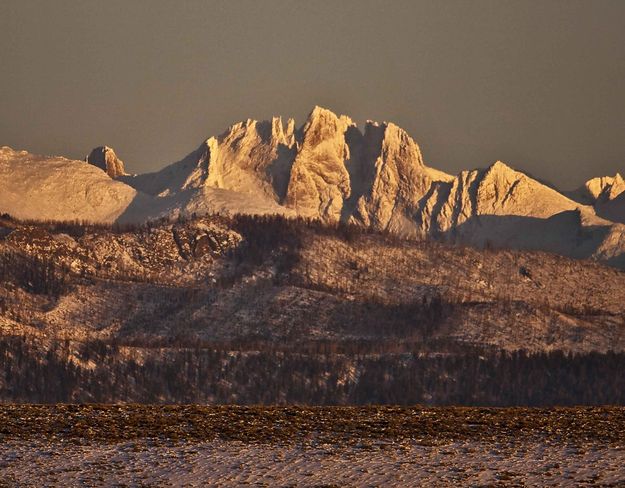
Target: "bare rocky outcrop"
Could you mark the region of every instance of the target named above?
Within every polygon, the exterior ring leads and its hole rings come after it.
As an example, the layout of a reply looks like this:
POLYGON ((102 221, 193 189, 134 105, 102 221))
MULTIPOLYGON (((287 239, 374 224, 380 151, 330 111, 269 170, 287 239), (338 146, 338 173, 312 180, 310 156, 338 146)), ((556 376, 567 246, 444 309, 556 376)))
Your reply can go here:
POLYGON ((107 173, 110 177, 115 179, 127 175, 123 161, 119 159, 113 149, 107 146, 101 146, 93 149, 91 152, 85 159, 86 162, 101 169, 107 173))
POLYGON ((249 120, 233 125, 219 137, 209 139, 210 155, 208 161, 208 172, 203 184, 206 186, 253 194, 260 194, 279 202, 284 196, 286 189, 285 177, 290 168, 294 155, 292 149, 295 143, 294 122, 291 118, 285 128, 280 117, 275 117, 270 121, 262 121, 249 120))
POLYGON ((570 193, 572 198, 582 203, 593 206, 596 214, 600 217, 612 221, 620 223, 625 223, 625 182, 619 172, 613 176, 605 176, 593 178, 589 180, 581 187, 570 193))
POLYGON ((379 150, 366 158, 367 172, 372 175, 371 181, 366 183, 366 189, 358 201, 354 216, 355 220, 377 229, 395 231, 400 233, 413 231, 415 226, 414 216, 418 210, 420 200, 430 187, 432 181, 425 168, 419 148, 412 138, 402 129, 391 123, 386 123, 381 126, 369 122, 365 130, 365 138, 368 147, 371 147, 371 139, 376 140, 376 132, 382 136, 379 145, 379 150))
POLYGON ((625 182, 618 172, 614 177, 602 177, 589 180, 584 187, 589 195, 591 195, 596 215, 614 222, 625 223, 625 182))
POLYGON ((346 141, 346 132, 356 125, 346 116, 339 117, 330 111, 319 107, 315 107, 303 129, 303 142, 294 161, 290 176, 285 205, 295 209, 298 214, 308 217, 319 217, 326 220, 339 221, 345 200, 351 195, 350 176, 345 163, 350 157, 349 146, 346 141))
POLYGON ((591 203, 595 203, 600 200, 609 201, 613 200, 625 190, 625 182, 619 173, 616 173, 616 175, 612 177, 608 176, 601 177, 597 177, 587 181, 581 189, 590 202, 591 203))
POLYGON ((180 214, 224 212, 229 213, 256 213, 293 214, 290 210, 279 204, 285 199, 290 172, 296 153, 296 132, 294 122, 291 118, 284 124, 281 118, 275 117, 270 121, 247 120, 233 125, 220 135, 206 140, 194 151, 181 160, 155 173, 140 175, 125 179, 127 183, 146 193, 169 200, 172 210, 180 214))

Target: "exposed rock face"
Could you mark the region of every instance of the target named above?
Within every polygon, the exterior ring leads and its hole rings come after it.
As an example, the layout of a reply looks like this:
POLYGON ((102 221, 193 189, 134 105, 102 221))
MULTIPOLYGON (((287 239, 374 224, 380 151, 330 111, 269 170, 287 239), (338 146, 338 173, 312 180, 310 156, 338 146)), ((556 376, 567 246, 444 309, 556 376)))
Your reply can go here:
POLYGON ((476 205, 477 187, 483 172, 479 170, 461 172, 452 182, 439 184, 434 188, 423 207, 421 222, 426 231, 435 232, 445 232, 463 223, 476 214, 476 205))
POLYGON ((593 205, 597 215, 603 218, 616 222, 625 223, 625 182, 619 173, 612 177, 608 176, 594 178, 588 181, 581 187, 571 193, 572 198, 587 205, 593 205))
POLYGON ((286 198, 286 205, 295 209, 298 214, 308 217, 319 217, 326 220, 339 221, 344 202, 351 194, 350 176, 346 167, 346 161, 350 159, 349 147, 346 141, 346 131, 355 126, 349 118, 344 116, 338 117, 328 110, 315 107, 303 129, 303 142, 294 161, 290 176, 286 198))
POLYGON ((291 118, 284 127, 281 118, 275 117, 270 121, 259 122, 251 120, 233 125, 227 131, 217 138, 211 138, 207 143, 209 152, 207 168, 208 172, 203 184, 212 187, 252 194, 260 193, 277 201, 282 199, 286 191, 286 178, 294 157, 292 149, 295 143, 294 122, 291 118))
POLYGON ((625 223, 625 192, 619 192, 615 197, 613 192, 606 192, 607 194, 603 195, 595 204, 595 210, 598 216, 610 220, 614 222, 625 223))
POLYGON ((169 199, 180 213, 203 213, 212 212, 241 213, 275 213, 292 214, 288 209, 280 205, 286 194, 289 176, 296 152, 296 133, 293 120, 289 119, 285 126, 278 116, 269 121, 248 120, 234 125, 217 137, 211 137, 183 159, 155 173, 136 176, 124 179, 127 183, 148 194, 169 199))
POLYGON ((414 217, 419 207, 419 202, 430 186, 432 181, 425 168, 419 148, 410 136, 402 129, 391 123, 380 126, 369 121, 365 129, 364 143, 365 147, 363 163, 365 176, 363 195, 359 198, 354 215, 355 220, 378 229, 387 229, 399 232, 413 232, 415 227, 414 217))
POLYGON ((105 171, 111 178, 115 179, 127 175, 125 170, 123 161, 117 157, 113 149, 107 146, 101 146, 93 149, 91 152, 85 159, 85 161, 105 171))
POLYGON ((285 127, 279 117, 262 122, 251 120, 235 124, 219 136, 209 138, 197 149, 181 160, 155 173, 140 175, 127 181, 149 194, 163 196, 167 196, 187 190, 200 189, 208 187, 255 195, 262 195, 277 202, 284 198, 289 174, 295 155, 295 136, 294 121, 290 118, 285 127))
POLYGON ((608 176, 593 178, 585 183, 584 188, 588 197, 590 198, 593 204, 599 200, 609 201, 614 199, 624 191, 625 191, 625 182, 618 172, 613 178, 608 176))

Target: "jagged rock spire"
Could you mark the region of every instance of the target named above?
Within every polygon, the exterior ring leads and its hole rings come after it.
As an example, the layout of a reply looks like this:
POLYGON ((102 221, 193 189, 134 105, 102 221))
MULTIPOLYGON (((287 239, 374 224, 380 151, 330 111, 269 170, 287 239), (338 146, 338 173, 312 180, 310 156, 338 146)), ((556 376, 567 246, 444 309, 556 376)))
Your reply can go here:
POLYGON ((101 146, 93 149, 91 152, 85 159, 86 162, 95 166, 103 170, 112 178, 116 178, 127 175, 125 170, 123 161, 117 157, 113 149, 107 146, 101 146))

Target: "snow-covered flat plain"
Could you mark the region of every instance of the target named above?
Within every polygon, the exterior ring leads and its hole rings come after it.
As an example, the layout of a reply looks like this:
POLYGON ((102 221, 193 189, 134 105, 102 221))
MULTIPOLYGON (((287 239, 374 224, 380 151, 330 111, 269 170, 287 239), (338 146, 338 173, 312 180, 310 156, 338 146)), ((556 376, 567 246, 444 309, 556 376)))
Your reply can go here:
POLYGON ((118 443, 79 443, 56 440, 11 441, 0 444, 0 486, 257 486, 569 486, 625 486, 625 447, 605 446, 594 442, 572 445, 561 445, 531 441, 489 442, 468 440, 427 446, 410 443, 381 442, 347 446, 328 444, 307 447, 217 440, 203 442, 185 441, 177 442, 140 439, 118 443))
POLYGON ((389 406, 343 407, 198 405, 47 405, 0 405, 0 486, 253 486, 363 487, 380 486, 416 487, 475 486, 625 486, 625 409, 618 407, 530 408, 393 407, 389 406))

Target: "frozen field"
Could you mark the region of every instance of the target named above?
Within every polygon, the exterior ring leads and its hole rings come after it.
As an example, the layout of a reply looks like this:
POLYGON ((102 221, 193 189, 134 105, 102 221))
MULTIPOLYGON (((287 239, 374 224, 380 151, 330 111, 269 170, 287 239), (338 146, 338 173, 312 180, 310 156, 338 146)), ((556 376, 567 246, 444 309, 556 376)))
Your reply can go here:
POLYGON ((474 441, 453 442, 435 446, 380 444, 373 446, 342 446, 324 445, 312 447, 248 444, 237 441, 180 442, 156 444, 143 440, 108 444, 92 442, 80 445, 59 441, 12 441, 2 444, 0 451, 3 486, 238 486, 243 485, 266 486, 565 486, 625 486, 625 450, 590 444, 579 446, 559 446, 523 441, 505 444, 474 441))
POLYGON ((380 407, 352 408, 208 407, 104 406, 0 406, 0 486, 327 486, 625 486, 624 410, 613 408, 554 409, 390 408, 380 407))

